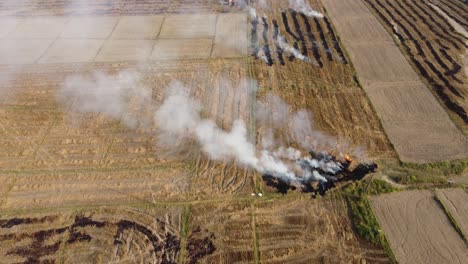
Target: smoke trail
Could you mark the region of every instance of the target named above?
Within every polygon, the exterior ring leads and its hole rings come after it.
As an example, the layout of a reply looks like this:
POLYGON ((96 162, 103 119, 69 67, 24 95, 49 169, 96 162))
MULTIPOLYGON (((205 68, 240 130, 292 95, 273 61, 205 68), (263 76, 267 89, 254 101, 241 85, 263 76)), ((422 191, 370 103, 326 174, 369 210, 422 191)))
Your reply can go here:
MULTIPOLYGON (((301 110, 295 113, 290 113, 290 107, 280 98, 270 94, 266 95, 266 103, 258 102, 257 119, 269 127, 265 141, 259 149, 249 139, 247 129, 243 120, 239 119, 234 121, 230 130, 221 129, 213 120, 201 117, 202 103, 192 95, 190 90, 180 82, 176 81, 171 82, 166 89, 164 98, 158 108, 156 102, 152 100, 151 91, 142 86, 140 80, 140 74, 134 71, 123 71, 115 75, 111 75, 100 72, 88 77, 76 76, 66 79, 57 96, 57 100, 64 105, 69 105, 69 109, 81 113, 91 113, 102 114, 119 120, 128 127, 134 127, 143 124, 148 125, 151 119, 157 127, 158 143, 171 147, 179 145, 185 145, 189 141, 195 141, 208 158, 218 161, 227 162, 236 162, 241 166, 253 169, 262 174, 266 174, 292 185, 300 186, 313 182, 326 183, 334 180, 333 175, 343 170, 343 165, 330 155, 323 152, 317 153, 312 157, 303 157, 300 151, 289 146, 277 146, 271 129, 281 129, 291 126, 292 140, 307 150, 321 146, 333 147, 337 143, 335 139, 313 129, 311 116, 306 110, 301 110)), ((246 89, 245 83, 234 96, 239 96, 252 91, 246 89)), ((221 88, 231 86, 226 82, 221 81, 221 88)))
POLYGON ((57 100, 64 105, 68 105, 70 110, 80 113, 97 113, 120 120, 127 126, 133 128, 140 126, 148 126, 151 120, 143 115, 145 112, 152 107, 151 91, 145 87, 138 85, 140 81, 140 75, 135 71, 126 70, 120 72, 116 75, 110 75, 103 72, 96 72, 91 76, 82 76, 78 75, 67 78, 56 95, 57 100))
POLYGON ((312 17, 323 18, 324 16, 323 14, 313 9, 307 4, 306 4, 304 0, 289 0, 289 7, 294 10, 298 12, 300 12, 308 16, 312 17))
POLYGON ((277 41, 278 44, 283 50, 288 52, 298 59, 307 63, 310 63, 316 66, 320 66, 319 65, 316 61, 312 60, 306 56, 301 53, 300 51, 286 43, 285 39, 283 36, 279 35, 277 41))

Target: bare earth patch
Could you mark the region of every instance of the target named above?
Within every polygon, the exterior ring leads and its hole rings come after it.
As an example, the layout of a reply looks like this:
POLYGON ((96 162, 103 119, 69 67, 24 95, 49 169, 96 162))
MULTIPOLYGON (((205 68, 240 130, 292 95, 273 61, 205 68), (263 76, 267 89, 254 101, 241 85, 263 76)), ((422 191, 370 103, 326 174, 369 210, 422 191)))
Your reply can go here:
POLYGON ((437 189, 436 192, 437 198, 442 202, 444 207, 445 207, 454 219, 461 230, 465 237, 468 237, 468 194, 466 190, 460 189, 437 189))
POLYGON ((435 199, 432 193, 428 191, 407 191, 405 192, 398 192, 371 197, 371 204, 379 222, 396 258, 399 263, 464 263, 468 256, 465 243, 453 227, 449 219, 435 199))

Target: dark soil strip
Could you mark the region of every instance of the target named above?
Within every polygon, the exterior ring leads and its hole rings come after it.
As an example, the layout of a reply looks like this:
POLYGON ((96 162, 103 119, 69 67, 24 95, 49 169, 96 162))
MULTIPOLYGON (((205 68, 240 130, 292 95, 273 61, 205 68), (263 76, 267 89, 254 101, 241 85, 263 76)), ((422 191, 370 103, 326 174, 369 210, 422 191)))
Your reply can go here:
POLYGON ((54 221, 59 217, 55 216, 45 216, 47 217, 37 218, 15 218, 3 220, 0 220, 0 228, 12 228, 10 227, 26 224, 33 224, 49 222, 49 223, 54 221))
POLYGON ((290 26, 289 25, 287 14, 285 11, 282 11, 281 13, 283 24, 287 33, 292 37, 293 37, 295 41, 298 41, 299 39, 299 37, 294 34, 291 30, 290 26))
POLYGON ((273 62, 271 54, 269 45, 268 36, 269 26, 267 22, 266 17, 262 17, 263 29, 263 39, 264 43, 263 50, 265 55, 267 59, 267 65, 269 65, 269 66, 273 65, 273 62))
POLYGON ((257 27, 258 23, 259 23, 257 18, 253 18, 251 22, 251 41, 252 55, 256 58, 259 51, 259 45, 257 27))
MULTIPOLYGON (((428 41, 426 41, 426 45, 429 49, 431 53, 439 65, 440 65, 446 70, 444 74, 449 76, 454 80, 460 84, 463 84, 463 82, 457 78, 454 74, 450 74, 452 73, 452 69, 451 69, 445 64, 437 53, 432 46, 432 44, 428 41)), ((456 70, 456 66, 454 66, 454 70, 456 70)))
POLYGON ((454 86, 450 84, 450 83, 443 75, 440 71, 438 71, 436 67, 431 62, 426 59, 424 59, 424 61, 426 64, 437 76, 445 85, 452 93, 458 97, 464 99, 464 98, 454 86))
MULTIPOLYGON (((450 97, 445 93, 444 87, 435 81, 431 77, 423 66, 415 57, 412 53, 411 49, 403 39, 402 35, 397 35, 410 58, 412 62, 416 67, 421 75, 427 80, 428 80, 431 86, 438 95, 439 97, 449 109, 455 113, 464 120, 465 123, 468 123, 468 117, 463 107, 452 101, 450 97)), ((387 25, 391 27, 391 23, 381 11, 369 0, 364 0, 377 14, 387 25)), ((390 17, 392 17, 391 13, 383 6, 377 2, 381 7, 390 17)), ((406 30, 403 26, 401 30, 406 30)), ((411 33, 407 36, 411 37, 411 33)), ((401 22, 399 25, 401 26, 401 22)))
MULTIPOLYGON (((438 7, 446 14, 452 19, 465 28, 466 31, 468 28, 468 24, 460 19, 461 18, 456 17, 453 13, 458 14, 459 10, 453 10, 453 8, 446 4, 445 5, 439 2, 435 2, 432 4, 434 4, 438 7), (450 9, 452 10, 447 10, 450 9)), ((466 22, 466 19, 465 20, 466 22)))
POLYGON ((453 66, 453 68, 449 71, 444 74, 448 75, 454 75, 458 73, 459 73, 462 68, 462 66, 457 62, 443 49, 439 49, 440 53, 445 57, 445 59, 451 62, 453 66))
POLYGON ((325 53, 326 51, 328 61, 333 61, 333 57, 330 49, 324 34, 322 27, 318 18, 314 17, 313 19, 320 36, 320 40, 322 41, 324 47, 325 53))
POLYGON ((302 52, 301 53, 306 56, 308 56, 308 53, 306 44, 304 36, 302 32, 301 25, 300 27, 299 21, 297 17, 298 13, 296 11, 292 10, 290 10, 290 13, 292 17, 295 30, 299 38, 301 45, 302 52))
POLYGON ((324 21, 325 21, 327 27, 328 33, 333 42, 334 46, 335 49, 341 59, 343 64, 347 64, 348 63, 346 58, 341 47, 332 27, 330 22, 328 18, 326 17, 324 17, 324 21))
POLYGON ((320 53, 317 47, 315 36, 313 35, 309 19, 305 14, 302 13, 300 14, 302 18, 306 28, 307 36, 311 45, 312 52, 316 62, 317 62, 319 67, 323 67, 323 63, 321 59, 320 53))
MULTIPOLYGON (((418 9, 425 15, 426 15, 427 19, 423 16, 410 4, 404 0, 402 1, 422 20, 426 27, 438 37, 449 42, 451 44, 458 50, 464 45, 464 41, 460 38, 451 34, 448 30, 433 17, 423 8, 417 3, 413 2, 418 9), (446 35, 443 35, 438 32, 440 30, 446 35)), ((455 32, 454 28, 449 25, 449 29, 451 28, 452 32, 455 32)), ((434 11, 435 14, 439 14, 438 13, 434 11)))
POLYGON ((279 31, 279 26, 276 20, 274 20, 272 21, 274 30, 273 35, 273 40, 274 40, 277 53, 278 59, 280 63, 280 65, 285 65, 285 62, 283 56, 283 50, 278 43, 279 31))

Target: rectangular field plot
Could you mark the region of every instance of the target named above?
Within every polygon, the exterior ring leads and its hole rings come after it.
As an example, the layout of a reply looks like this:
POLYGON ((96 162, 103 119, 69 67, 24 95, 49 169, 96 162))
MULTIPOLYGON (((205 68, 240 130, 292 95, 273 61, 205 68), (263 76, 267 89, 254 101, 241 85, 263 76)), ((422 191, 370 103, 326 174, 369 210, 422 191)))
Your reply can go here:
POLYGON ((193 14, 160 16, 116 16, 76 17, 70 18, 47 16, 31 19, 23 18, 19 19, 7 18, 1 18, 0 39, 3 43, 0 47, 0 64, 68 63, 89 62, 102 62, 164 60, 204 59, 228 57, 242 57, 247 55, 247 16, 242 13, 220 14, 212 13, 200 15, 193 14))
POLYGON ((54 43, 42 57, 39 61, 39 63, 56 63, 79 62, 91 62, 94 58, 98 52, 104 41, 95 39, 60 39, 54 42, 54 43))
POLYGON ((161 30, 161 26, 164 20, 164 16, 124 16, 120 18, 120 19, 111 36, 112 39, 155 39, 161 30))
POLYGON ((255 212, 256 218, 256 228, 258 235, 261 263, 273 263, 277 264, 284 263, 384 263, 388 261, 385 253, 381 250, 360 244, 359 240, 354 234, 347 216, 347 207, 343 200, 337 199, 326 201, 305 200, 287 200, 271 202, 263 202, 258 204, 255 212))
POLYGON ((152 51, 154 45, 154 41, 150 40, 146 40, 140 39, 141 40, 125 39, 110 39, 103 45, 99 53, 95 59, 96 62, 109 61, 142 61, 147 59, 150 55, 152 51))
POLYGON ((371 203, 378 220, 397 260, 400 263, 424 264, 429 263, 465 263, 468 258, 468 252, 465 244, 460 235, 456 232, 447 216, 442 209, 437 203, 432 193, 428 191, 407 191, 381 195, 371 198, 371 203))
POLYGON ((108 38, 111 34, 115 27, 120 17, 74 17, 69 20, 67 24, 63 30, 63 33, 59 36, 62 38, 71 38, 75 39, 80 38, 103 39, 108 38))
POLYGON ((213 52, 212 57, 241 57, 247 55, 247 16, 244 14, 219 14, 218 17, 216 29, 216 34, 214 44, 213 52))
POLYGON ((121 207, 116 208, 102 207, 75 210, 71 209, 57 210, 50 210, 40 213, 16 213, 12 215, 8 213, 2 213, 0 220, 0 259, 5 263, 29 262, 68 263, 112 263, 117 262, 127 263, 129 259, 142 261, 144 263, 153 263, 163 258, 173 264, 179 256, 182 237, 181 232, 183 208, 175 206, 163 208, 149 207, 143 208, 121 207))
MULTIPOLYGON (((420 81, 420 77, 393 41, 389 41, 390 35, 366 5, 361 1, 331 0, 333 1, 322 1, 343 40, 346 45, 358 75, 362 81, 364 90, 368 95, 382 121, 385 131, 403 161, 414 162, 429 162, 467 158, 468 141, 430 91, 432 87, 428 87, 420 81), (373 25, 371 31, 369 25, 373 25)), ((440 95, 445 93, 442 86, 435 92, 440 95)), ((445 97, 444 102, 446 106, 449 102, 445 97)), ((379 6, 382 2, 376 1, 379 6)), ((424 63, 431 65, 429 61, 424 63)), ((403 46, 407 44, 400 42, 403 46)))
POLYGON ((158 38, 164 39, 185 38, 210 38, 214 37, 216 29, 216 24, 217 14, 187 14, 185 15, 168 15, 165 19, 158 38))
POLYGON ((465 237, 468 237, 468 194, 465 190, 457 188, 458 189, 440 189, 436 190, 436 195, 437 197, 451 216, 452 216, 461 230, 465 237))
POLYGON ((58 37, 63 31, 69 18, 51 17, 45 17, 43 18, 27 18, 21 19, 15 29, 8 37, 16 39, 54 39, 58 37))
POLYGON ((24 40, 8 39, 10 38, 0 40, 3 43, 0 46, 0 64, 32 64, 36 62, 45 52, 49 46, 53 43, 54 39, 32 39, 24 40))
POLYGON ((206 39, 158 39, 153 50, 151 58, 156 60, 161 59, 169 59, 173 60, 178 59, 206 59, 210 57, 212 51, 213 41, 211 38, 206 39))
POLYGON ((347 46, 351 52, 350 53, 351 58, 358 72, 365 83, 385 82, 408 81, 417 81, 419 78, 400 51, 393 42, 368 42, 364 44, 348 44, 347 46))

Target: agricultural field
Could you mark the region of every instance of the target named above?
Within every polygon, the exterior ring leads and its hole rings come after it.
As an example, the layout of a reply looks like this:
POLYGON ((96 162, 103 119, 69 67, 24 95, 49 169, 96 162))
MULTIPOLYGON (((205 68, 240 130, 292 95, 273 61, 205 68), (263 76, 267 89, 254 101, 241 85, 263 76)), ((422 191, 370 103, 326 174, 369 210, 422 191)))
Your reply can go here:
POLYGON ((433 1, 440 10, 434 9, 430 1, 412 1, 408 0, 400 1, 388 0, 384 1, 364 0, 366 4, 384 25, 387 31, 396 38, 399 45, 409 61, 429 87, 451 114, 465 134, 467 130, 468 116, 466 112, 468 107, 466 98, 468 91, 466 83, 465 53, 467 46, 466 35, 460 34, 457 30, 444 16, 448 16, 466 30, 466 13, 468 9, 462 1, 451 0, 441 1, 433 1))
MULTIPOLYGON (((361 147, 371 156, 375 158, 387 159, 395 157, 395 153, 386 136, 381 125, 363 91, 356 82, 354 70, 338 39, 337 35, 329 18, 320 19, 311 18, 287 8, 287 1, 274 1, 268 9, 261 11, 265 13, 265 18, 262 17, 263 13, 258 12, 258 23, 250 22, 250 40, 255 59, 252 67, 253 75, 263 89, 258 91, 257 96, 260 101, 266 101, 268 93, 278 96, 290 105, 292 111, 306 109, 312 112, 313 118, 313 127, 322 131, 326 134, 338 137, 339 144, 346 146, 339 150, 345 152, 348 146, 361 147), (290 52, 278 45, 278 38, 283 38, 286 43, 295 48, 310 59, 311 63, 292 56, 290 52)), ((279 129, 276 133, 287 142, 292 136, 290 131, 279 129)), ((262 124, 258 123, 257 127, 258 135, 262 136, 262 124)), ((313 7, 320 10, 321 6, 319 2, 314 2, 313 7)), ((357 154, 354 158, 364 158, 357 154)))
MULTIPOLYGON (((378 169, 377 163, 396 164, 400 161, 430 161, 463 157, 463 140, 443 108, 419 79, 384 28, 362 19, 359 26, 343 23, 329 6, 338 5, 336 1, 306 1, 311 8, 325 13, 324 17, 311 16, 290 7, 287 0, 272 1, 266 6, 260 1, 246 1, 257 13, 246 7, 222 5, 219 0, 116 0, 6 0, 0 2, 0 183, 0 263, 379 263, 392 263, 391 252, 383 245, 359 236, 350 211, 349 195, 340 189, 352 181, 363 183, 376 176, 364 177, 378 169), (383 40, 366 50, 380 59, 382 44, 385 58, 392 58, 391 64, 375 67, 376 61, 365 61, 356 56, 352 42, 368 42, 368 33, 383 40), (321 182, 305 185, 306 169, 299 167, 301 159, 320 162, 321 182), (407 134, 390 129, 400 126, 435 130, 433 136, 419 137, 419 130, 410 135, 418 140, 399 140, 407 134), (275 176, 270 170, 285 164, 289 172, 275 176), (282 176, 298 173, 295 182, 281 182, 282 176), (409 122, 401 112, 411 112, 410 118, 420 118, 422 123, 409 122), (426 145, 434 141, 438 151, 430 152, 426 145), (278 149, 275 153, 269 145, 270 135, 278 149), (409 107, 405 98, 416 104, 409 107)), ((460 194, 443 190, 438 196, 449 211, 459 209, 460 194)), ((379 213, 386 206, 374 208, 393 249, 395 239, 379 213)), ((448 239, 443 242, 451 247, 448 257, 459 257, 458 241, 448 239)), ((464 18, 448 6, 435 3, 456 22, 464 18)), ((347 12, 360 14, 366 6, 348 7, 347 12)), ((363 17, 378 24, 370 10, 363 17)), ((453 219, 464 219, 465 214, 452 212, 453 219)), ((445 224, 446 219, 437 214, 437 222, 445 224)), ((458 61, 452 49, 446 53, 458 61)), ((441 224, 441 232, 452 230, 441 224)))
POLYGON ((398 263, 439 263, 443 262, 458 263, 464 263, 468 256, 465 243, 460 235, 453 226, 449 218, 434 198, 434 195, 428 190, 411 191, 399 192, 371 197, 371 204, 382 229, 386 236, 394 253, 398 263))
POLYGON ((453 219, 457 224, 465 239, 468 235, 468 205, 465 203, 468 198, 468 194, 466 190, 460 189, 436 189, 436 196, 442 204, 448 214, 450 214, 453 219))
MULTIPOLYGON (((414 71, 395 43, 368 8, 364 3, 365 2, 370 6, 383 5, 380 1, 375 5, 369 1, 359 1, 349 2, 338 0, 323 2, 332 19, 336 19, 336 26, 356 68, 360 80, 362 80, 363 87, 381 119, 384 129, 399 155, 400 159, 407 162, 432 162, 450 159, 466 159, 468 143, 466 137, 450 118, 440 104, 429 90, 433 86, 422 83, 418 73, 424 77, 424 73, 414 71), (431 133, 427 133, 430 129, 431 133)), ((450 81, 441 74, 447 89, 456 84, 456 80, 450 81)), ((425 59, 428 65, 433 65, 433 60, 425 59)), ((402 38, 398 45, 407 45, 402 38)), ((461 85, 458 90, 465 90, 465 86, 461 85)), ((404 30, 403 23, 397 29, 404 30)), ((427 42, 430 46, 437 41, 427 42)), ((440 91, 444 93, 449 92, 444 89, 440 91)), ((411 28, 417 31, 417 26, 411 28)), ((436 31, 442 29, 438 26, 436 31)), ((463 75, 458 79, 463 80, 463 75)), ((387 21, 393 21, 389 17, 387 21)), ((452 35, 458 35, 454 31, 452 35)), ((449 41, 448 37, 443 41, 449 41)), ((458 43, 456 39, 452 43, 458 43)), ((460 68, 458 72, 463 73, 460 68)))

